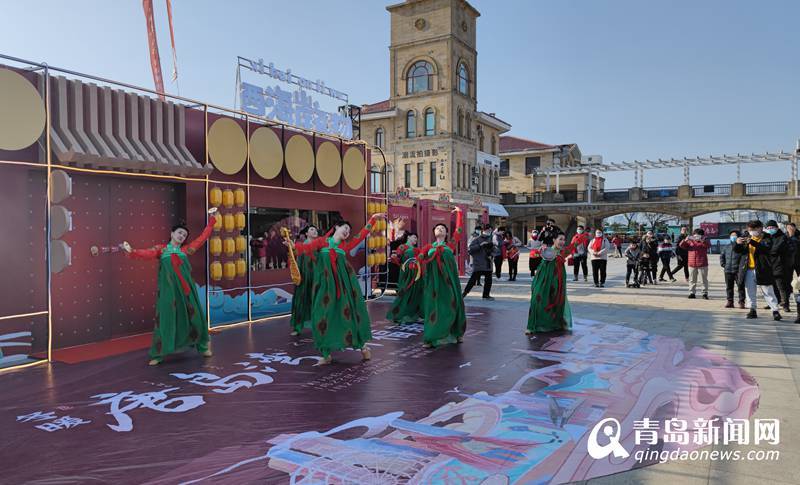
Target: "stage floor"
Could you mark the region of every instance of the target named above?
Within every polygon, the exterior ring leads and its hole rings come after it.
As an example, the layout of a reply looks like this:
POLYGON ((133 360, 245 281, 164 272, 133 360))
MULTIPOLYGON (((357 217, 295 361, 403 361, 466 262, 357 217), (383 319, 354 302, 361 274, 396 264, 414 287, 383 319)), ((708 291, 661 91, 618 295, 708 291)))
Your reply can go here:
POLYGON ((421 344, 422 325, 394 326, 385 320, 388 301, 369 303, 373 324, 372 361, 361 362, 359 352, 334 353, 334 365, 314 368, 317 358, 309 335, 289 337, 288 317, 234 328, 211 337, 215 356, 207 360, 191 352, 171 357, 158 367, 147 367, 146 350, 72 365, 58 363, 0 374, 0 452, 3 483, 288 483, 293 477, 296 483, 560 483, 617 473, 648 464, 634 460, 634 445, 633 422, 644 418, 697 420, 716 417, 749 418, 757 408, 759 392, 754 379, 732 363, 702 348, 686 349, 680 339, 653 335, 611 323, 576 320, 573 332, 525 337, 527 306, 509 305, 497 310, 469 305, 465 343, 424 350, 421 344), (631 457, 594 459, 587 454, 587 441, 594 426, 608 416, 622 422, 621 442, 631 457))

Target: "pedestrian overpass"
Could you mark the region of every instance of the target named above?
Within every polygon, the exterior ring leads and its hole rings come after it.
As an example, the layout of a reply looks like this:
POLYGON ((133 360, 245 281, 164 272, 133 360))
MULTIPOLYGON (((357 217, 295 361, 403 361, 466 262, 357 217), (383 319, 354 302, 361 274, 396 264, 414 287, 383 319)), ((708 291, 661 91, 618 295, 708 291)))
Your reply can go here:
POLYGON ((800 149, 800 142, 796 151, 745 155, 689 158, 638 162, 624 162, 586 166, 556 167, 536 175, 547 177, 547 187, 546 191, 509 194, 501 194, 503 204, 509 212, 509 222, 526 219, 532 216, 566 215, 585 218, 595 227, 601 219, 624 213, 637 212, 654 212, 672 215, 684 220, 708 213, 731 210, 764 210, 786 214, 791 221, 800 222, 800 186, 798 182, 798 160, 800 149), (635 171, 635 186, 627 189, 589 189, 585 191, 561 190, 559 186, 559 176, 565 174, 588 173, 591 181, 602 172, 635 171), (768 182, 746 183, 741 181, 741 164, 746 163, 768 163, 781 161, 789 163, 791 174, 788 180, 768 182), (736 165, 737 182, 727 184, 690 185, 690 168, 701 166, 730 166, 736 165), (678 186, 656 187, 643 187, 644 171, 665 168, 684 168, 684 183, 678 186))

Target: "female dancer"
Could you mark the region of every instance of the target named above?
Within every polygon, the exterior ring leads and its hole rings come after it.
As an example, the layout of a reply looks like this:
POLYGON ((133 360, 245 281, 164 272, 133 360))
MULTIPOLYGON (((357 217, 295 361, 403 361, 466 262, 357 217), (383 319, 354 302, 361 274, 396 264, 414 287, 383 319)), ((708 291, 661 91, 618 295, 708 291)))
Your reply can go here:
MULTIPOLYGON (((423 304, 424 330, 423 337, 424 347, 431 348, 444 340, 462 342, 466 326, 466 318, 456 259, 454 255, 457 245, 457 240, 447 243, 448 229, 445 224, 437 224, 433 229, 435 242, 426 246, 421 252, 424 271, 423 283, 424 287, 423 304)), ((463 214, 457 206, 453 211, 456 215, 455 236, 460 236, 462 232, 463 214)))
POLYGON ((398 283, 397 295, 390 309, 387 313, 386 318, 395 323, 408 323, 417 322, 422 319, 421 303, 424 293, 423 281, 419 277, 421 269, 418 258, 419 249, 417 248, 418 236, 412 232, 408 232, 401 236, 403 240, 389 261, 400 268, 398 283))
POLYGON ((331 352, 349 348, 361 350, 364 360, 370 360, 371 354, 365 344, 371 337, 370 320, 355 272, 347 261, 346 255, 362 241, 370 232, 375 221, 384 217, 384 214, 374 214, 368 223, 354 239, 345 242, 352 230, 348 221, 341 221, 335 224, 332 237, 326 238, 318 238, 311 242, 298 246, 308 255, 315 255, 317 263, 313 265, 311 318, 313 339, 316 347, 321 353, 324 360, 318 364, 323 365, 332 363, 331 352))
POLYGON ((572 325, 571 309, 566 296, 566 272, 564 266, 566 258, 575 251, 574 243, 564 248, 565 240, 564 232, 558 231, 544 237, 542 249, 538 252, 542 261, 537 270, 531 286, 531 298, 526 335, 538 332, 546 332, 571 329, 572 325))
POLYGON ((201 235, 185 246, 182 246, 189 233, 185 224, 179 223, 172 228, 169 243, 165 245, 157 245, 150 249, 132 249, 126 242, 124 249, 132 259, 152 260, 159 259, 158 292, 156 307, 157 321, 153 331, 149 365, 158 365, 164 356, 188 347, 194 347, 205 357, 213 356, 209 346, 208 326, 204 309, 206 305, 199 299, 195 283, 191 275, 191 267, 188 257, 195 253, 211 235, 216 219, 217 208, 213 208, 209 211, 209 220, 201 235))
POLYGON ((311 319, 312 287, 313 269, 316 259, 315 254, 302 250, 304 246, 313 242, 318 236, 318 229, 313 225, 308 225, 301 230, 298 235, 296 262, 301 275, 301 282, 295 289, 292 299, 291 314, 290 322, 292 330, 291 335, 296 336, 306 327, 310 327, 311 319))

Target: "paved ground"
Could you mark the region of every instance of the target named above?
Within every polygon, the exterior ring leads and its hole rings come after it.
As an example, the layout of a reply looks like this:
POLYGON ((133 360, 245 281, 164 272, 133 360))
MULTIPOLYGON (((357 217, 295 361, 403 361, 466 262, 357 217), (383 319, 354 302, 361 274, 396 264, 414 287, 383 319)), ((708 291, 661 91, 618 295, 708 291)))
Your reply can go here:
MULTIPOLYGON (((595 288, 590 274, 588 283, 574 282, 569 274, 568 295, 575 316, 619 324, 657 334, 682 338, 688 346, 701 346, 714 351, 739 365, 757 379, 761 393, 760 404, 754 418, 780 418, 780 461, 703 461, 667 463, 593 480, 590 484, 611 484, 666 483, 675 484, 736 483, 800 483, 800 361, 800 325, 793 323, 796 316, 792 303, 793 313, 780 322, 773 321, 768 310, 760 310, 759 320, 745 320, 745 310, 724 309, 725 299, 724 276, 718 264, 718 256, 711 256, 710 285, 710 300, 688 300, 688 285, 679 276, 679 282, 634 289, 624 287, 625 264, 623 259, 610 259, 606 289, 595 288)), ((523 255, 519 263, 520 273, 516 282, 507 282, 507 273, 499 280, 495 279, 492 292, 497 301, 483 302, 477 287, 466 300, 468 305, 504 306, 511 305, 529 306, 530 285, 527 256, 523 255)), ((741 447, 737 449, 759 449, 741 447)))

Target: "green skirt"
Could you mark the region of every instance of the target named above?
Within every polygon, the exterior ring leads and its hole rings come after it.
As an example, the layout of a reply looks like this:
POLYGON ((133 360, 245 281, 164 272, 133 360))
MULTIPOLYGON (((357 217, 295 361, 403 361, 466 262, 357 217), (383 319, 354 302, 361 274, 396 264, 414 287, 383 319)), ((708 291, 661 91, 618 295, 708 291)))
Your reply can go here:
POLYGON ((361 349, 372 336, 368 311, 356 275, 343 254, 338 254, 336 260, 337 272, 334 276, 329 255, 324 251, 317 253, 317 261, 313 267, 313 288, 312 292, 313 302, 311 310, 312 334, 315 346, 325 358, 332 352, 348 348, 361 349), (337 283, 340 291, 337 297, 337 283))
POLYGON ((292 299, 291 314, 290 323, 292 331, 300 333, 303 329, 311 327, 311 314, 313 278, 313 273, 314 259, 304 254, 297 257, 297 262, 301 277, 301 283, 295 289, 292 299))
POLYGON ((548 332, 572 329, 572 318, 570 306, 566 294, 566 272, 563 264, 557 260, 550 261, 542 260, 531 285, 531 298, 527 326, 527 330, 531 332, 548 332), (561 276, 561 283, 559 286, 559 271, 561 276))
POLYGON ((209 337, 208 326, 204 309, 206 305, 200 301, 195 283, 191 276, 191 266, 185 254, 179 254, 182 261, 179 270, 189 287, 189 295, 184 294, 181 283, 171 264, 170 257, 160 257, 158 284, 158 293, 156 306, 157 322, 153 331, 151 347, 149 353, 151 359, 160 359, 169 354, 188 348, 195 348, 201 352, 208 350, 209 337))
POLYGON ((466 327, 466 316, 456 262, 452 252, 445 250, 441 256, 442 268, 435 259, 427 263, 424 275, 423 309, 424 327, 423 339, 424 343, 434 346, 441 344, 453 342, 464 335, 466 327))
POLYGON ((422 304, 424 293, 424 280, 413 281, 417 273, 415 270, 401 269, 398 281, 398 293, 386 315, 387 320, 401 324, 418 322, 422 320, 422 304))

